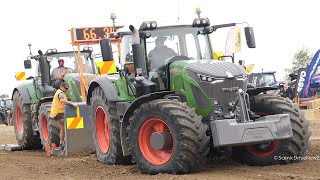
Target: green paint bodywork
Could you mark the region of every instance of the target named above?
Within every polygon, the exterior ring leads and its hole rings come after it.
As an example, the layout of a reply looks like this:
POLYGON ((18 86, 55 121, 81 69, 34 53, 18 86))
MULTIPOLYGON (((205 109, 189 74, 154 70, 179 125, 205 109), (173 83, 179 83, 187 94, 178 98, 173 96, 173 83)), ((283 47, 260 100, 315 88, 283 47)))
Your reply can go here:
POLYGON ((21 84, 15 87, 18 89, 27 89, 28 95, 29 93, 29 98, 31 102, 31 103, 35 103, 37 101, 41 98, 43 97, 42 91, 43 93, 43 88, 36 83, 32 80, 26 80, 21 84))
MULTIPOLYGON (((80 89, 79 83, 80 81, 78 83, 75 81, 79 80, 79 74, 77 73, 69 73, 71 74, 66 74, 64 80, 69 84, 69 88, 66 94, 68 98, 69 99, 74 102, 82 102, 81 90, 80 89)), ((24 89, 27 88, 27 89, 31 103, 31 104, 35 103, 41 99, 42 97, 43 99, 43 89, 41 85, 39 87, 38 83, 32 80, 26 80, 21 84, 16 87, 16 88, 20 89, 24 89)), ((90 74, 91 78, 89 79, 92 79, 98 76, 90 74)))
POLYGON ((136 98, 135 97, 133 94, 128 88, 125 78, 123 76, 121 77, 119 76, 118 78, 114 79, 111 80, 112 83, 116 89, 117 93, 118 91, 118 96, 120 101, 132 101, 136 98))
POLYGON ((170 67, 170 90, 181 93, 182 94, 187 98, 187 102, 188 106, 193 107, 194 107, 197 114, 202 116, 205 117, 209 115, 212 109, 212 104, 206 94, 201 88, 197 81, 188 76, 187 69, 187 67, 193 64, 200 63, 208 63, 213 61, 211 60, 186 60, 184 61, 177 61, 171 64, 170 67), (208 103, 208 107, 200 109, 197 104, 191 88, 191 86, 194 86, 199 89, 202 93, 202 94, 208 103))
POLYGON ((82 102, 82 99, 80 85, 79 74, 77 73, 70 73, 72 74, 67 74, 64 79, 67 83, 68 83, 69 87, 68 91, 66 93, 67 97, 73 102, 82 102), (79 80, 77 84, 76 80, 79 80))
MULTIPOLYGON (((192 77, 188 76, 187 67, 193 64, 198 63, 211 63, 213 60, 186 60, 184 61, 176 61, 170 65, 170 90, 183 94, 187 99, 187 103, 189 107, 194 107, 197 114, 205 117, 209 115, 212 109, 212 104, 205 92, 204 93, 196 80, 192 79, 192 77), (191 88, 191 86, 194 86, 200 90, 204 94, 202 94, 208 103, 208 106, 205 108, 199 108, 197 104, 191 88)), ((118 93, 119 100, 124 101, 131 102, 135 100, 135 97, 131 91, 128 87, 124 77, 114 77, 113 75, 109 78, 118 93)))

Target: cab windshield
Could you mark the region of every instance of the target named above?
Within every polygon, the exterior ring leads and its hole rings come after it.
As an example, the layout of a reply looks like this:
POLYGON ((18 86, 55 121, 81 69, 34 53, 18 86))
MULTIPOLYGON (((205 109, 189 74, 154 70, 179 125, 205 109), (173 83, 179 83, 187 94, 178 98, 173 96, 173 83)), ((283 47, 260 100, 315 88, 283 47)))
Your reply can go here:
POLYGON ((175 27, 167 27, 156 29, 151 32, 151 37, 146 39, 146 52, 148 60, 148 67, 151 72, 156 71, 171 62, 175 60, 202 59, 201 51, 200 47, 199 40, 197 33, 200 28, 193 28, 189 26, 177 26, 175 27))
MULTIPOLYGON (((47 59, 50 63, 50 73, 52 74, 53 69, 58 67, 59 65, 59 59, 63 59, 64 61, 64 67, 68 68, 67 73, 75 73, 79 72, 77 57, 77 52, 63 52, 61 53, 55 54, 48 56, 47 55, 47 59)), ((87 58, 89 55, 90 54, 86 52, 82 52, 81 55, 82 60, 84 73, 91 73, 93 72, 91 63, 90 62, 87 58)))

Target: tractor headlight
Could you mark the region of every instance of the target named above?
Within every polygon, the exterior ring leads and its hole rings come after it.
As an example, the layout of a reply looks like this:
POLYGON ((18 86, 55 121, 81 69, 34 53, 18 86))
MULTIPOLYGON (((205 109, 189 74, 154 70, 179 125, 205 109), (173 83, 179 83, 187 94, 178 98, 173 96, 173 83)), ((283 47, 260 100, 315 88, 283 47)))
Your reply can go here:
POLYGON ((194 20, 192 24, 192 27, 206 27, 210 25, 210 22, 208 18, 198 18, 194 19, 194 20))
POLYGON ((48 49, 46 52, 46 54, 49 54, 53 52, 53 49, 48 49))
POLYGON ((156 28, 157 26, 156 22, 152 22, 151 24, 152 28, 156 28))
POLYGON ((50 62, 54 59, 52 57, 48 56, 47 59, 48 62, 50 62))
POLYGON ((146 21, 142 23, 139 29, 139 31, 147 31, 152 30, 157 28, 157 22, 155 21, 146 21))
POLYGON ((215 78, 205 75, 198 74, 198 78, 199 77, 201 81, 208 82, 212 82, 216 79, 215 78))

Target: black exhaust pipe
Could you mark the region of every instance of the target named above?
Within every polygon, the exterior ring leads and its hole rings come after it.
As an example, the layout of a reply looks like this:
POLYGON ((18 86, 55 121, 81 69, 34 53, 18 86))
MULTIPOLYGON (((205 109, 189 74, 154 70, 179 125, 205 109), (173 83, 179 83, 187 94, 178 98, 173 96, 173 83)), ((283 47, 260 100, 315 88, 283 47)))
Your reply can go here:
POLYGON ((49 67, 46 62, 46 58, 44 56, 42 51, 40 49, 38 52, 40 56, 39 57, 39 62, 41 77, 41 85, 43 88, 43 93, 44 97, 53 96, 55 91, 55 89, 53 87, 49 86, 50 80, 50 72, 49 67))
POLYGON ((145 71, 144 60, 142 52, 142 50, 140 42, 139 33, 137 29, 132 25, 130 25, 129 28, 130 30, 133 34, 132 45, 133 57, 136 76, 143 76, 145 71))
POLYGON ((113 61, 113 53, 111 44, 111 40, 109 39, 101 39, 100 41, 100 45, 103 61, 113 61))

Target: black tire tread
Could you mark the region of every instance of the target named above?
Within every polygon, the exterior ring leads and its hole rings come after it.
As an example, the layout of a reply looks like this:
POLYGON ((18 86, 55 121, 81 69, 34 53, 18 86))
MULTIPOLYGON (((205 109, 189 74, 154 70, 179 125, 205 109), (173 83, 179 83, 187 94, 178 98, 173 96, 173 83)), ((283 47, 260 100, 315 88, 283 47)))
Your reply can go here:
POLYGON ((13 120, 14 128, 17 140, 19 145, 20 145, 25 149, 39 149, 42 147, 41 142, 39 135, 40 134, 34 133, 32 126, 31 113, 30 105, 23 104, 23 103, 21 94, 17 91, 15 91, 13 95, 13 120), (20 106, 23 116, 23 132, 22 137, 19 137, 16 125, 15 117, 16 113, 16 106, 20 106))
POLYGON ((163 173, 178 174, 182 174, 187 173, 199 168, 199 166, 206 161, 206 156, 209 151, 209 145, 208 147, 209 138, 206 133, 208 127, 201 122, 202 117, 196 114, 193 108, 188 107, 186 103, 182 103, 176 100, 162 99, 158 99, 142 104, 139 108, 135 110, 133 116, 130 117, 130 124, 127 128, 128 136, 127 141, 130 145, 129 152, 132 152, 133 161, 137 163, 138 167, 142 173, 151 174, 163 173), (179 145, 174 149, 177 153, 173 160, 169 160, 166 164, 159 166, 154 165, 145 160, 136 142, 137 136, 134 132, 134 130, 139 129, 136 125, 139 120, 141 115, 151 110, 155 112, 165 113, 170 119, 173 124, 170 128, 176 128, 181 133, 176 135, 178 142, 175 143, 179 145))
MULTIPOLYGON (((45 147, 48 142, 49 141, 47 141, 43 138, 42 131, 42 114, 45 114, 46 116, 48 125, 49 125, 50 117, 51 107, 50 109, 51 102, 45 102, 47 103, 42 103, 39 108, 38 115, 39 132, 40 137, 41 141, 41 143, 44 150, 45 148, 45 147)), ((50 133, 49 129, 48 127, 49 135, 50 133)), ((50 135, 49 136, 50 138, 50 135)))
POLYGON ((310 145, 310 139, 311 133, 309 130, 309 121, 305 119, 304 114, 290 99, 269 95, 257 95, 251 99, 251 110, 254 112, 266 112, 269 114, 275 114, 288 113, 290 118, 292 129, 293 135, 293 139, 289 140, 284 140, 280 141, 279 148, 270 157, 260 158, 251 155, 247 152, 241 147, 237 147, 233 148, 233 158, 244 164, 262 166, 280 164, 287 164, 296 162, 300 161, 296 157, 304 157, 310 145), (291 157, 291 160, 275 160, 274 156, 291 157))
POLYGON ((92 115, 93 119, 92 123, 92 130, 93 140, 96 148, 96 152, 98 160, 99 161, 105 164, 130 164, 131 162, 131 157, 129 156, 123 156, 122 151, 122 149, 120 137, 120 126, 119 117, 113 115, 116 110, 114 106, 107 102, 107 100, 103 91, 101 87, 97 87, 92 91, 92 96, 90 100, 91 104, 90 108, 92 115), (95 135, 95 110, 98 106, 102 106, 106 111, 108 113, 108 117, 111 135, 110 145, 109 150, 107 154, 103 154, 100 150, 95 135))

